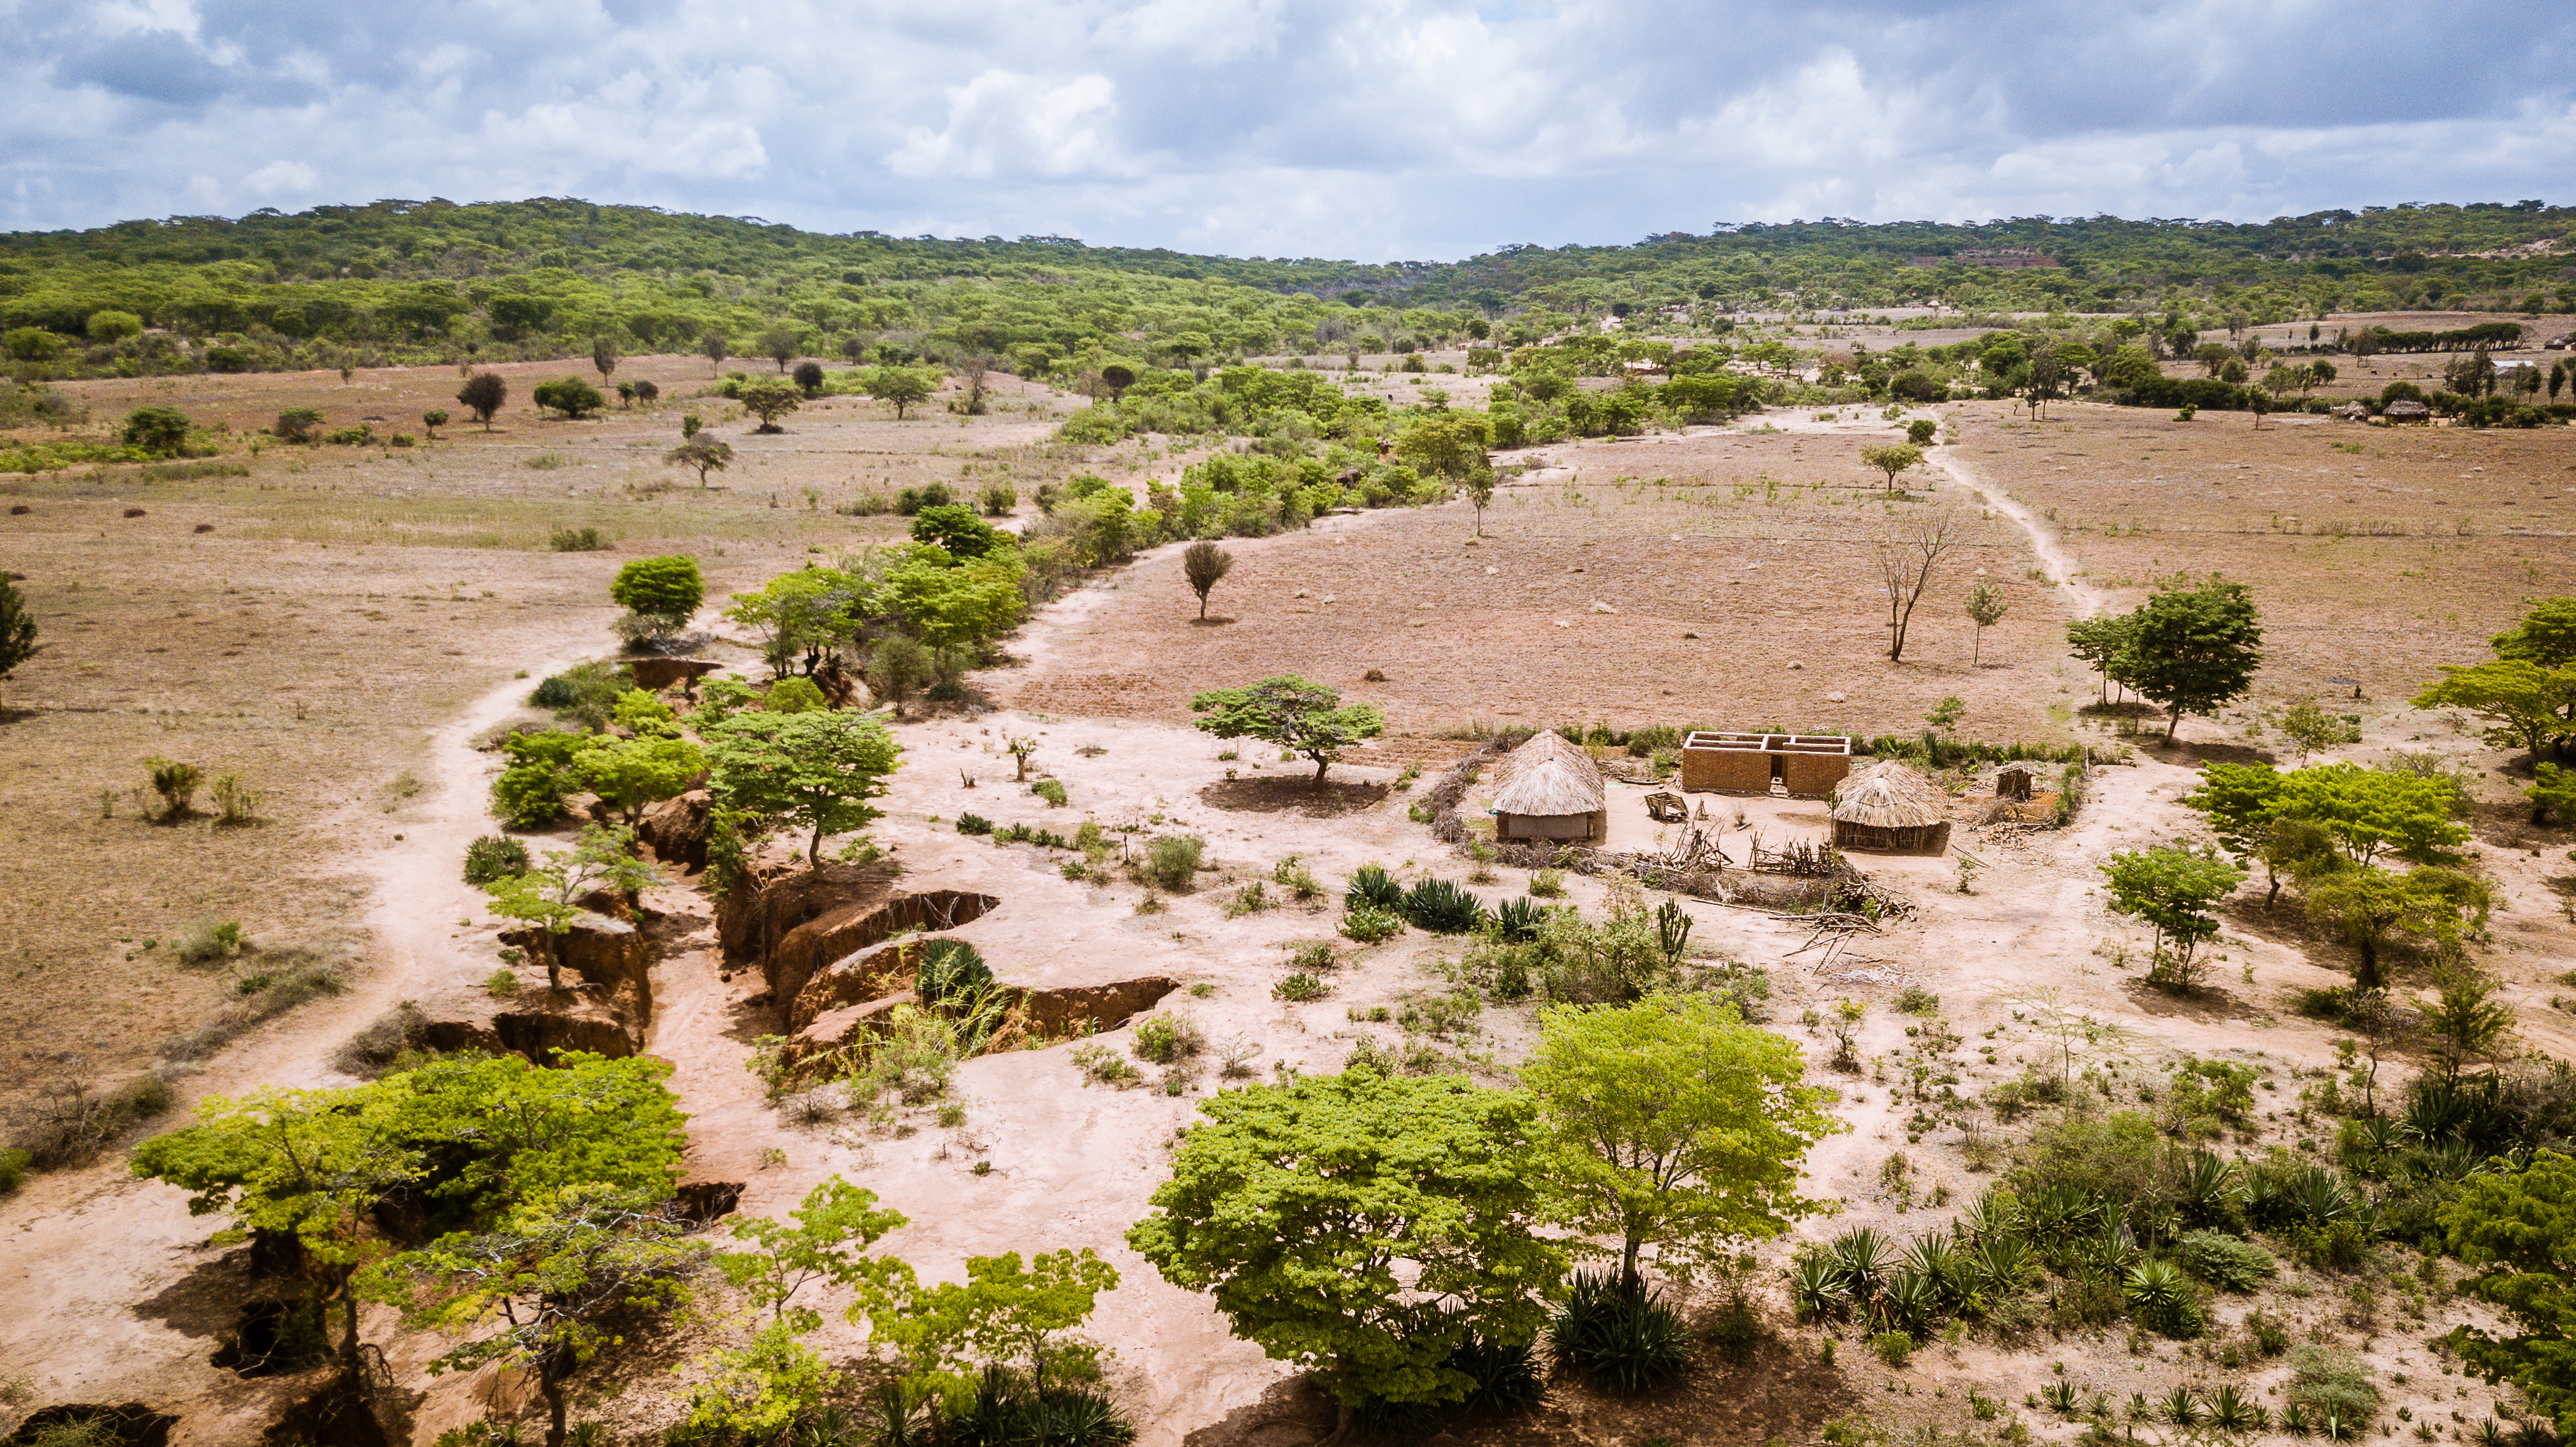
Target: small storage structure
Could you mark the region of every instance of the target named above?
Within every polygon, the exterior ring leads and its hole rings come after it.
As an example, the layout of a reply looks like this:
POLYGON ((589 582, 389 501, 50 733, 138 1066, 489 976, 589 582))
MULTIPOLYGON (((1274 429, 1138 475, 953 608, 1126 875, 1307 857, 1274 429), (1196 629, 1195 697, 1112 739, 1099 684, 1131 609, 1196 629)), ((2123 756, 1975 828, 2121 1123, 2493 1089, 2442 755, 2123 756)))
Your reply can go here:
POLYGON ((2041 775, 2040 769, 2032 763, 2017 761, 2006 763, 1998 769, 1995 778, 1995 794, 1997 798, 2016 801, 2026 801, 2032 798, 2041 775))
POLYGON ((1606 790, 1599 768, 1583 749, 1551 730, 1540 732, 1504 757, 1494 773, 1498 787, 1492 803, 1498 841, 1590 842, 1606 836, 1608 821, 1606 790))
POLYGON ((1769 793, 1777 780, 1786 794, 1802 797, 1826 797, 1851 770, 1851 743, 1847 737, 1695 731, 1686 736, 1681 753, 1680 783, 1685 792, 1769 793))
POLYGON ((1914 851, 1943 852, 1951 828, 1943 796, 1919 774, 1902 763, 1891 760, 1872 764, 1849 774, 1834 791, 1831 813, 1834 846, 1845 850, 1914 851))

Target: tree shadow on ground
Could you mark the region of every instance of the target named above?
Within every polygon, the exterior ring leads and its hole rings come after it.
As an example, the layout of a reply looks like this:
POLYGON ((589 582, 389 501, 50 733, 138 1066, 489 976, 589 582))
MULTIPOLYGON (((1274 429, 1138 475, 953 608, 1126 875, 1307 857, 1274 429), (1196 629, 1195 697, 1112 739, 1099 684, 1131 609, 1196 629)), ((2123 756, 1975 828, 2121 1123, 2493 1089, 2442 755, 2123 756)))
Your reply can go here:
POLYGON ((1318 789, 1311 778, 1270 776, 1232 779, 1209 785, 1199 791, 1200 801, 1215 809, 1243 812, 1291 812, 1314 818, 1330 818, 1361 812, 1385 802, 1392 790, 1388 784, 1328 780, 1318 789))

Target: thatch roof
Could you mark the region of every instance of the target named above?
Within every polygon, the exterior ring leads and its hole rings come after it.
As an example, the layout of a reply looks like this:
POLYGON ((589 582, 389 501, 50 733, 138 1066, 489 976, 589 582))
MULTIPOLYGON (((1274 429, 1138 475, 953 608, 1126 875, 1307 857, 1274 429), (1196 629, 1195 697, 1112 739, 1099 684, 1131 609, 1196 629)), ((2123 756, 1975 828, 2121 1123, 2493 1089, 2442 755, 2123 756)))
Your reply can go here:
POLYGON ((1875 828, 1904 828, 1930 826, 1947 818, 1942 797, 1918 772, 1892 759, 1869 765, 1845 777, 1833 791, 1832 820, 1875 828))
POLYGON ((1508 786, 1523 770, 1549 760, 1557 760, 1597 769, 1586 750, 1554 730, 1540 730, 1500 759, 1486 777, 1497 788, 1508 786))
POLYGON ((1588 759, 1569 760, 1552 757, 1519 768, 1494 798, 1493 809, 1500 814, 1535 816, 1563 816, 1586 815, 1606 809, 1606 795, 1600 772, 1588 759))

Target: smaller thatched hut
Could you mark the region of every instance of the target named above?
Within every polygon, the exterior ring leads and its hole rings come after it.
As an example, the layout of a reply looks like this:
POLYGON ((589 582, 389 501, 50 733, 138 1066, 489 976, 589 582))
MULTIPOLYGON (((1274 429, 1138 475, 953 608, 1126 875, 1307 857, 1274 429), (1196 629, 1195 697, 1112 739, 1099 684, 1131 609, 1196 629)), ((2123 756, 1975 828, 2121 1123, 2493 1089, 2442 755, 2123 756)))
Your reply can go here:
POLYGON ((1942 795, 1916 771, 1891 759, 1856 770, 1841 782, 1834 792, 1831 813, 1834 846, 1843 849, 1942 852, 1946 847, 1950 824, 1942 795))
POLYGON ((2389 423, 2429 423, 2432 417, 2432 409, 2425 403, 2409 399, 2402 399, 2386 404, 2381 414, 2389 423))
POLYGON ((1553 731, 1542 731, 1504 757, 1492 776, 1498 785, 1492 804, 1498 839, 1505 841, 1594 841, 1606 836, 1608 820, 1606 791, 1599 768, 1584 750, 1553 731))

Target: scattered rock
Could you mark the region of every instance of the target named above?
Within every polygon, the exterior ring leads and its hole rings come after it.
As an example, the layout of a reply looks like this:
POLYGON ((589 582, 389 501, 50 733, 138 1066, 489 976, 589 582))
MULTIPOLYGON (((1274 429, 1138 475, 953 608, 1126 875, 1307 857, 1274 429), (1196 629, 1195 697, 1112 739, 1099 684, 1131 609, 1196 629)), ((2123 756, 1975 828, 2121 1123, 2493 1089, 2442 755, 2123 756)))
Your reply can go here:
POLYGON ((1835 703, 1841 703, 1845 701, 1846 695, 1842 692, 1837 691, 1829 693, 1826 697, 1828 702, 1835 703))
POLYGON ((1596 599, 1591 602, 1592 611, 1598 614, 1617 615, 1621 611, 1601 600, 1596 599))
POLYGON ((1803 662, 1799 661, 1791 661, 1785 666, 1790 670, 1794 671, 1803 670, 1803 662))
POLYGON ((1484 568, 1484 573, 1489 576, 1498 575, 1499 569, 1494 566, 1489 565, 1484 568))
POLYGON ((1291 597, 1302 599, 1309 596, 1306 589, 1300 588, 1293 593, 1291 597))
POLYGON ((10 514, 14 516, 31 514, 32 510, 31 505, 21 503, 12 505, 9 510, 10 514))
POLYGON ((1686 640, 1696 640, 1702 636, 1693 631, 1686 631, 1681 634, 1682 638, 1686 640))

